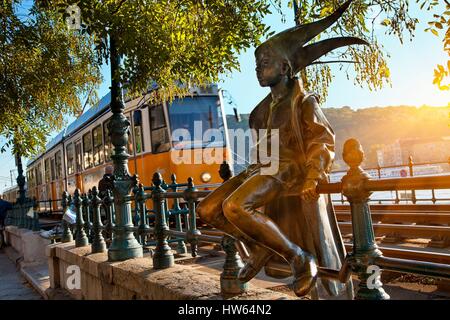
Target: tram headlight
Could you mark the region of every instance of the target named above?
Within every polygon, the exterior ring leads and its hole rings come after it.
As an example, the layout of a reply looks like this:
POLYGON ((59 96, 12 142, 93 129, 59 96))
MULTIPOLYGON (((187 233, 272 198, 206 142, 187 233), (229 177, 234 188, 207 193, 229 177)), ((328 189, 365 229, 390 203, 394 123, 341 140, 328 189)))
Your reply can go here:
POLYGON ((202 182, 206 183, 211 181, 212 177, 210 173, 209 172, 205 172, 201 174, 200 179, 201 177, 202 182))

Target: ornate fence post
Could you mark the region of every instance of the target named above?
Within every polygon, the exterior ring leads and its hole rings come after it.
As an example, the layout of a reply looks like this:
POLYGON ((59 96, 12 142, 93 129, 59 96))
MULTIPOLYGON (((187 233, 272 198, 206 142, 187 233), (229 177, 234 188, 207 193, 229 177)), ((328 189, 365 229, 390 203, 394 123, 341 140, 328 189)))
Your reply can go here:
POLYGON ((26 221, 25 212, 24 212, 22 203, 18 202, 16 202, 16 206, 18 213, 19 219, 18 228, 26 228, 26 221))
MULTIPOLYGON (((183 240, 179 240, 177 244, 177 253, 180 254, 185 254, 187 253, 187 249, 185 244, 183 240)), ((175 216, 176 226, 176 230, 179 231, 183 231, 182 225, 181 214, 176 214, 175 216)), ((171 178, 171 189, 174 193, 178 191, 176 179, 176 175, 172 173, 171 178)), ((180 212, 181 210, 179 203, 179 198, 174 198, 173 201, 172 210, 175 212, 180 212)))
POLYGON ((370 176, 362 170, 360 166, 364 158, 364 153, 360 144, 356 139, 349 139, 344 143, 343 159, 350 168, 342 180, 343 192, 349 201, 351 210, 353 233, 353 251, 350 255, 350 261, 354 272, 357 273, 360 281, 359 288, 355 299, 374 300, 380 300, 389 299, 389 296, 385 292, 380 281, 381 269, 375 265, 375 259, 382 255, 376 244, 369 205, 369 197, 372 192, 365 190, 365 185, 370 176), (378 272, 378 274, 371 275, 374 272, 378 272))
MULTIPOLYGON (((238 276, 239 270, 243 267, 243 263, 238 253, 236 246, 236 240, 228 235, 224 235, 221 243, 222 247, 226 254, 226 258, 220 278, 221 292, 224 294, 240 294, 247 291, 248 287, 248 283, 244 283, 238 280, 238 276)), ((229 165, 225 160, 220 167, 219 174, 222 179, 224 183, 232 177, 232 173, 229 165)))
POLYGON ((188 202, 189 218, 189 228, 186 234, 187 242, 189 242, 191 247, 191 253, 192 257, 196 257, 198 253, 198 238, 201 234, 199 230, 197 230, 196 225, 196 202, 195 204, 196 198, 191 194, 197 190, 194 185, 192 177, 188 177, 188 186, 186 190, 185 188, 184 195, 184 199, 188 202))
POLYGON ((138 242, 142 245, 142 242, 140 242, 139 231, 140 219, 139 208, 137 198, 137 194, 139 191, 139 186, 137 185, 135 185, 132 190, 135 202, 134 211, 134 216, 132 216, 132 220, 135 230, 133 233, 138 242))
POLYGON ((97 188, 95 185, 92 190, 92 196, 91 203, 93 211, 93 230, 92 253, 99 253, 106 252, 107 248, 106 249, 106 244, 102 235, 102 231, 103 227, 101 220, 100 213, 100 208, 101 200, 98 196, 97 188))
POLYGON ((33 221, 34 215, 33 213, 33 218, 28 215, 29 206, 28 205, 27 201, 25 201, 22 205, 24 213, 26 225, 26 229, 31 230, 32 230, 33 225, 33 221))
POLYGON ((125 108, 123 97, 123 93, 119 75, 121 59, 119 52, 117 51, 115 35, 111 33, 109 38, 110 42, 111 88, 111 108, 112 116, 108 126, 111 137, 111 141, 114 146, 114 151, 111 157, 114 163, 114 197, 115 225, 113 231, 112 243, 108 250, 108 257, 109 261, 120 261, 143 256, 143 248, 134 237, 132 229, 130 191, 136 183, 136 177, 131 177, 128 170, 128 160, 129 156, 127 153, 128 131, 130 124, 123 112, 125 108))
POLYGON ((105 209, 106 217, 107 222, 105 226, 106 236, 107 239, 111 239, 112 235, 112 231, 114 226, 113 211, 113 199, 112 194, 110 190, 107 190, 106 193, 105 197, 103 199, 103 204, 105 209))
POLYGON ((37 210, 38 208, 38 203, 36 199, 37 198, 34 198, 30 200, 33 208, 33 222, 32 231, 40 231, 39 215, 37 210))
POLYGON ((76 233, 75 246, 77 247, 81 247, 86 246, 90 243, 88 243, 88 239, 84 230, 84 223, 82 211, 82 200, 80 196, 80 192, 79 189, 76 189, 74 195, 73 199, 74 205, 76 209, 76 233))
MULTIPOLYGON (((89 209, 90 203, 90 198, 87 194, 83 194, 82 197, 82 205, 84 216, 84 230, 88 239, 88 243, 92 243, 92 236, 91 232, 92 228, 92 225, 90 217, 90 207, 89 209)), ((89 194, 91 194, 91 190, 88 190, 89 194)))
MULTIPOLYGON (((410 177, 413 177, 414 175, 414 164, 412 156, 409 156, 408 161, 409 173, 410 177)), ((416 194, 415 190, 411 190, 411 199, 414 205, 417 201, 416 194)))
POLYGON ((169 228, 166 223, 165 212, 165 199, 161 196, 165 191, 161 188, 162 181, 162 177, 160 173, 156 172, 153 176, 152 183, 153 181, 154 187, 152 193, 153 205, 155 212, 155 226, 154 231, 157 242, 155 250, 153 256, 153 265, 154 269, 162 269, 172 267, 174 264, 174 257, 170 247, 167 241, 168 235, 167 233, 169 228))
MULTIPOLYGON (((63 232, 61 241, 64 243, 73 241, 73 236, 68 222, 63 218, 63 232)), ((62 200, 63 216, 70 205, 71 204, 68 198, 68 194, 65 190, 62 195, 62 200)))
POLYGON ((135 204, 140 214, 140 223, 138 229, 138 235, 140 239, 140 243, 145 246, 146 241, 146 237, 149 233, 150 231, 150 227, 147 223, 147 210, 145 202, 146 202, 145 192, 144 187, 142 183, 139 183, 135 198, 136 199, 135 204))

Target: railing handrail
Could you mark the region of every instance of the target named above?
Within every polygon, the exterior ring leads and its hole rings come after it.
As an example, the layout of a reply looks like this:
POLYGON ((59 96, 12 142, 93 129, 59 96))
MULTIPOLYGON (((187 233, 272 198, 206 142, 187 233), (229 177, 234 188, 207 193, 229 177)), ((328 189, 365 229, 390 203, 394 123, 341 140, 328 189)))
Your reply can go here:
MULTIPOLYGON (((373 192, 378 191, 413 190, 450 189, 450 175, 445 175, 443 176, 411 177, 385 179, 381 180, 369 179, 365 182, 364 186, 367 191, 373 192)), ((342 193, 343 189, 343 185, 342 182, 337 182, 333 183, 324 183, 318 185, 316 191, 321 194, 325 194, 342 193)))
MULTIPOLYGON (((382 166, 368 167, 362 168, 366 171, 371 170, 379 170, 396 168, 409 167, 414 166, 412 167, 423 166, 441 164, 449 164, 450 166, 450 162, 442 160, 442 161, 435 162, 431 162, 411 163, 395 165, 382 166)), ((348 172, 346 171, 348 170, 345 169, 341 170, 332 170, 331 173, 339 173, 348 172)))

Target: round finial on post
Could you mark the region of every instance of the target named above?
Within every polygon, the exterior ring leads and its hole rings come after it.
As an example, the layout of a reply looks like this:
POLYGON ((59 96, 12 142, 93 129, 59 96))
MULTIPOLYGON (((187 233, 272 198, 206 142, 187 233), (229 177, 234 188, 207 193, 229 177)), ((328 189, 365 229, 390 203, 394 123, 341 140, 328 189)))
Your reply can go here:
POLYGON ((145 192, 144 185, 141 183, 139 183, 136 187, 136 200, 138 201, 142 201, 144 200, 145 192))
POLYGON ((163 181, 162 182, 162 177, 161 173, 157 172, 155 172, 153 176, 152 181, 155 186, 155 187, 159 188, 161 185, 163 181))
POLYGON ((193 188, 194 186, 193 178, 191 177, 189 177, 187 183, 188 181, 188 188, 193 188))
POLYGON ((76 207, 79 203, 80 205, 81 200, 80 202, 81 198, 80 200, 80 190, 77 188, 74 193, 74 197, 73 202, 74 200, 74 204, 76 207))
POLYGON ((96 197, 98 194, 97 188, 95 185, 92 190, 93 191, 89 190, 91 193, 92 197, 96 197))
POLYGON ((68 195, 67 191, 64 191, 62 194, 62 199, 61 204, 63 208, 67 207, 68 205, 68 195))
POLYGON ((226 161, 223 161, 223 162, 220 167, 219 172, 219 174, 223 181, 227 181, 228 180, 232 177, 232 174, 230 166, 226 161))
POLYGON ((87 206, 89 202, 89 201, 88 197, 86 193, 82 193, 80 197, 82 205, 83 205, 87 206))
POLYGON ((106 194, 103 200, 105 204, 105 205, 109 205, 112 204, 113 201, 112 196, 112 191, 108 189, 106 190, 106 194))
POLYGON ((357 169, 362 163, 364 159, 364 152, 360 143, 357 139, 352 138, 352 139, 347 140, 344 145, 343 152, 343 159, 348 166, 352 169, 357 169))
POLYGON ((414 170, 413 169, 414 165, 413 158, 412 156, 409 156, 408 161, 408 165, 411 178, 414 174, 414 170))
POLYGON ((36 197, 33 197, 32 201, 33 203, 33 208, 36 212, 39 208, 39 203, 36 197))

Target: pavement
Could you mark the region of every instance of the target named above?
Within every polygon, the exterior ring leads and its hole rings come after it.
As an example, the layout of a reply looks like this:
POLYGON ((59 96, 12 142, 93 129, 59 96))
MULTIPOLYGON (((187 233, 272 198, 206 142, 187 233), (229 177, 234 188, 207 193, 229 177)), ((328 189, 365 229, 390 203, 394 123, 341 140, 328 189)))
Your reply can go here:
POLYGON ((0 300, 41 300, 44 298, 38 293, 34 289, 21 274, 19 270, 16 267, 15 263, 9 259, 4 250, 0 250, 0 300))
MULTIPOLYGON (((24 265, 19 269, 14 261, 20 261, 11 248, 0 250, 0 300, 40 300, 44 299, 59 300, 66 300, 71 298, 67 293, 56 290, 51 290, 49 280, 47 264, 35 265, 24 265)), ((392 300, 450 300, 450 285, 442 286, 439 282, 434 279, 409 275, 403 275, 391 272, 383 272, 382 280, 384 284, 383 287, 390 296, 392 300)), ((200 247, 198 258, 193 258, 189 255, 184 255, 184 259, 177 259, 177 263, 188 265, 195 269, 208 272, 214 274, 220 274, 222 270, 224 262, 224 253, 216 250, 214 247, 200 247)), ((292 277, 280 280, 269 277, 262 270, 251 282, 254 286, 294 295, 287 285, 293 280, 292 277)), ((353 278, 356 287, 358 283, 358 279, 353 278)))

